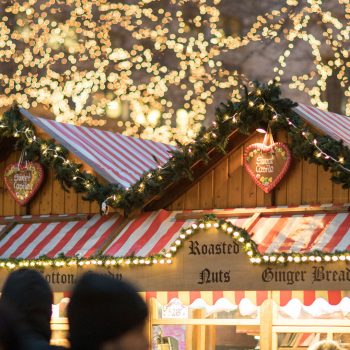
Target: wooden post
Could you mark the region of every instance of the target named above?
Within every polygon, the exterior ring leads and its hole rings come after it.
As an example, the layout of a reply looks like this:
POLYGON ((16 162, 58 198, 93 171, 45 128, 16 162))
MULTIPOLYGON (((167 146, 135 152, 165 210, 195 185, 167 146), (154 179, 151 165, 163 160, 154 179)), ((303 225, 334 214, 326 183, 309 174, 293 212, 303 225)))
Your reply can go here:
MULTIPOLYGON (((205 345, 206 335, 205 336, 206 326, 204 325, 196 325, 198 326, 194 326, 193 339, 194 340, 193 349, 206 349, 205 345)), ((194 314, 193 312, 194 318, 196 318, 201 319, 205 317, 205 310, 201 309, 197 309, 199 310, 194 310, 194 314)))
MULTIPOLYGON (((186 343, 186 350, 193 350, 193 336, 194 326, 192 325, 186 325, 185 341, 186 343)), ((190 309, 189 312, 189 316, 190 318, 194 318, 194 312, 195 310, 190 309)))
POLYGON ((192 340, 193 330, 193 326, 191 325, 186 325, 185 341, 186 343, 186 350, 191 350, 193 349, 192 345, 193 339, 192 340))
POLYGON ((158 319, 158 306, 157 301, 155 298, 151 298, 147 301, 148 311, 149 311, 148 318, 146 322, 146 328, 147 336, 149 343, 149 350, 152 350, 153 334, 153 321, 154 319, 158 319))
POLYGON ((205 349, 208 350, 215 350, 216 348, 216 327, 218 326, 210 325, 206 327, 206 340, 205 349))
POLYGON ((272 299, 266 299, 261 306, 260 311, 260 349, 263 350, 269 350, 274 349, 272 342, 272 333, 273 313, 274 305, 272 299))

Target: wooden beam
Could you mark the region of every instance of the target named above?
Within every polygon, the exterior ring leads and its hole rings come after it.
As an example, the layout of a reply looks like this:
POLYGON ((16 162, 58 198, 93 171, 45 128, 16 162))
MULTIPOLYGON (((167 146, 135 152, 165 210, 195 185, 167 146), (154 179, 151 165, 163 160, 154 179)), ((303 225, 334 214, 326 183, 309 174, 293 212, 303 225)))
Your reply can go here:
POLYGON ((243 224, 242 228, 248 231, 255 225, 260 218, 261 217, 261 213, 257 212, 258 213, 254 213, 252 217, 251 217, 243 224))
POLYGON ((312 214, 335 213, 344 213, 349 212, 349 206, 332 206, 328 207, 314 206, 307 207, 283 208, 257 208, 237 209, 221 211, 211 211, 206 213, 205 211, 201 212, 183 213, 176 215, 176 220, 181 220, 198 219, 202 218, 206 214, 215 214, 218 218, 241 217, 249 217, 257 213, 261 216, 276 215, 286 215, 290 214, 295 215, 312 214))
POLYGON ((16 224, 17 223, 11 222, 13 223, 7 223, 5 227, 1 230, 0 231, 0 240, 1 240, 13 229, 16 224))
POLYGON ((14 217, 4 218, 0 219, 0 225, 5 225, 9 223, 21 224, 28 223, 35 223, 66 222, 86 220, 90 219, 90 215, 89 214, 78 214, 74 215, 53 215, 47 216, 25 217, 14 217))
POLYGON ((132 220, 129 218, 125 218, 117 228, 116 231, 111 234, 103 243, 103 244, 99 250, 99 251, 104 252, 113 241, 120 233, 124 227, 132 220))
POLYGON ((273 349, 272 328, 273 311, 274 307, 273 301, 270 299, 266 299, 262 304, 260 308, 260 346, 261 350, 268 350, 273 349))
POLYGON ((216 149, 213 149, 207 153, 211 157, 207 165, 201 160, 197 161, 192 167, 194 181, 190 181, 187 177, 175 183, 172 183, 161 195, 160 199, 153 197, 145 204, 144 211, 156 210, 168 207, 172 203, 183 194, 215 168, 219 162, 226 157, 228 157, 230 152, 235 149, 248 140, 251 136, 240 134, 236 129, 231 135, 226 148, 227 150, 226 155, 216 149))
POLYGON ((218 326, 223 325, 227 326, 232 325, 232 326, 241 325, 250 325, 248 326, 254 325, 259 326, 259 319, 212 319, 204 318, 200 319, 196 318, 190 319, 153 319, 153 325, 216 325, 218 326))

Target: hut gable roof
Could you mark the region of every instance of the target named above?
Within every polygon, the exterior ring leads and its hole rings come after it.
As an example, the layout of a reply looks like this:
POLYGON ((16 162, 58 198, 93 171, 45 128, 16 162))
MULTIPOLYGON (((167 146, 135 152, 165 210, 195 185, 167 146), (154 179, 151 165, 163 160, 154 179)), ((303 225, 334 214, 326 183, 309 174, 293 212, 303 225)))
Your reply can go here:
MULTIPOLYGON (((20 110, 26 117, 27 124, 22 123, 20 132, 17 132, 17 123, 21 123, 16 115, 18 110, 12 110, 5 119, 5 123, 0 125, 6 137, 10 134, 20 138, 20 143, 33 153, 30 159, 38 159, 55 168, 59 181, 66 187, 72 187, 79 193, 85 193, 84 197, 91 201, 96 200, 102 209, 111 206, 127 215, 143 208, 147 210, 155 210, 168 207, 178 197, 191 188, 193 181, 198 182, 200 178, 213 169, 233 150, 243 145, 254 133, 256 129, 269 126, 288 133, 290 137, 288 141, 294 158, 307 160, 312 163, 322 166, 331 173, 333 182, 343 185, 345 189, 350 187, 350 164, 349 135, 346 128, 348 124, 346 117, 304 106, 300 106, 288 99, 280 98, 281 91, 275 83, 267 85, 257 83, 255 90, 246 93, 241 101, 224 103, 217 109, 216 118, 212 127, 202 129, 193 143, 183 145, 179 143, 176 149, 170 146, 102 131, 50 121, 32 116, 26 111, 20 110), (67 162, 57 154, 46 154, 39 149, 50 144, 42 142, 34 142, 26 137, 27 130, 35 134, 28 123, 38 125, 66 147, 61 153, 66 157, 67 148, 93 168, 108 181, 107 185, 99 183, 98 179, 89 173, 79 170, 79 164, 67 162)), ((295 201, 294 206, 302 202, 295 201)))
MULTIPOLYGON (((221 152, 217 149, 212 149, 207 153, 209 160, 207 163, 201 162, 194 163, 191 168, 193 175, 193 179, 183 178, 177 183, 172 183, 166 190, 162 197, 158 197, 148 203, 146 209, 153 210, 168 207, 183 195, 190 192, 198 182, 205 178, 210 172, 218 167, 229 157, 230 153, 239 147, 244 145, 250 138, 256 139, 253 134, 245 135, 241 133, 236 129, 229 135, 227 144, 225 149, 226 153, 221 152)), ((298 104, 293 110, 310 129, 316 131, 317 135, 326 136, 333 140, 341 141, 348 150, 350 149, 350 118, 346 116, 323 110, 302 104, 298 104)), ((318 199, 314 198, 312 202, 316 203, 318 199)), ((329 182, 330 173, 327 178, 329 182)), ((292 203, 295 205, 302 203, 292 203)), ((176 209, 173 205, 171 209, 176 209)))
POLYGON ((28 119, 37 127, 39 127, 80 159, 85 162, 108 182, 119 184, 126 189, 139 180, 143 173, 165 163, 170 157, 169 151, 174 150, 173 146, 161 143, 123 135, 118 133, 64 123, 59 122, 34 116, 24 109, 20 109, 21 114, 28 119))
POLYGON ((331 112, 319 109, 318 108, 299 103, 297 107, 294 108, 294 111, 298 114, 308 123, 319 130, 324 134, 329 136, 336 140, 342 140, 346 146, 350 148, 350 118, 346 116, 331 112))

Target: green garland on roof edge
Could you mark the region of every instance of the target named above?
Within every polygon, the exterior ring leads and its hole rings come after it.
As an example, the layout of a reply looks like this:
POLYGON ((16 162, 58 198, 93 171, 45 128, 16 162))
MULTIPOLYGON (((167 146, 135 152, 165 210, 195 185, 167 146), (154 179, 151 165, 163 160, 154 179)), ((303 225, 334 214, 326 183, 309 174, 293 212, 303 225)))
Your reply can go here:
POLYGON ((26 150, 27 160, 37 160, 46 167, 50 167, 55 170, 56 178, 61 184, 65 190, 72 188, 79 193, 84 193, 84 199, 90 201, 96 201, 101 205, 107 198, 107 204, 114 208, 122 209, 127 216, 134 208, 140 208, 147 200, 162 193, 167 186, 178 181, 183 178, 193 179, 191 168, 194 163, 201 161, 205 163, 209 161, 208 152, 212 149, 217 149, 224 153, 231 133, 236 129, 243 134, 250 134, 258 128, 266 128, 269 124, 273 132, 280 130, 286 130, 290 137, 290 146, 293 157, 300 159, 306 159, 310 162, 320 165, 331 172, 331 181, 340 184, 345 188, 350 188, 350 178, 349 173, 346 169, 350 169, 350 150, 341 141, 337 141, 328 136, 313 134, 300 117, 291 109, 298 105, 289 99, 279 97, 281 93, 280 87, 274 82, 270 84, 262 84, 254 81, 254 88, 249 93, 247 88, 241 101, 222 103, 216 110, 216 119, 212 126, 208 128, 202 127, 194 142, 185 145, 178 142, 176 150, 171 151, 171 158, 161 168, 157 168, 143 174, 139 181, 127 190, 116 184, 102 185, 96 177, 80 169, 83 165, 72 162, 66 163, 68 152, 64 147, 56 145, 54 140, 46 141, 36 136, 32 124, 21 117, 17 107, 14 107, 5 113, 0 121, 0 139, 5 137, 9 138, 13 137, 17 139, 16 148, 26 150), (317 149, 312 141, 317 139, 317 144, 329 157, 320 157, 317 149), (335 163, 330 157, 342 161, 335 163), (45 154, 43 150, 46 146, 48 150, 45 154), (288 119, 293 125, 288 124, 288 119))
POLYGON ((92 201, 96 200, 101 203, 107 196, 116 191, 122 190, 121 186, 115 184, 101 185, 95 176, 81 169, 82 164, 67 160, 69 151, 61 145, 58 145, 54 139, 45 140, 39 137, 35 133, 35 129, 30 121, 21 117, 18 107, 14 106, 0 117, 0 141, 5 138, 15 139, 15 149, 17 149, 25 151, 25 160, 37 161, 45 167, 54 169, 55 177, 62 186, 65 191, 69 191, 69 188, 73 188, 77 193, 85 193, 84 199, 92 201))
POLYGON ((300 159, 306 158, 309 162, 322 165, 325 170, 330 170, 333 182, 342 184, 344 188, 350 188, 350 175, 344 168, 350 169, 350 151, 341 141, 337 141, 328 136, 322 136, 313 134, 302 119, 291 109, 298 105, 287 98, 280 98, 281 92, 280 87, 274 82, 270 84, 262 84, 255 81, 254 88, 250 93, 246 88, 245 95, 241 101, 235 102, 229 101, 217 108, 215 123, 211 128, 202 128, 193 143, 184 145, 178 142, 178 149, 171 152, 172 156, 162 168, 153 170, 143 175, 141 179, 127 191, 121 195, 117 195, 112 199, 108 199, 108 204, 114 207, 125 208, 127 211, 141 206, 145 201, 153 196, 161 194, 167 186, 183 178, 193 179, 191 166, 198 161, 209 162, 208 151, 214 148, 224 153, 229 137, 233 130, 238 129, 241 134, 250 134, 258 128, 266 128, 270 124, 273 132, 282 129, 287 130, 291 141, 290 145, 293 156, 300 159), (318 146, 330 156, 336 159, 342 159, 342 164, 318 156, 318 152, 312 142, 316 138, 318 146), (287 117, 297 128, 292 127, 288 122, 287 117), (277 113, 278 118, 274 119, 277 113))

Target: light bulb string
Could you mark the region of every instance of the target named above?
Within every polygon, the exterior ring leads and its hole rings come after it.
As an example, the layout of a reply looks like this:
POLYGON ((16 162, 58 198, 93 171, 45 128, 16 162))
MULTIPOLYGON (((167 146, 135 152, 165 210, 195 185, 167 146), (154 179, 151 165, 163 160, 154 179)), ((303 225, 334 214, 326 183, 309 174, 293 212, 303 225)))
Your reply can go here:
MULTIPOLYGON (((58 159, 62 160, 62 164, 68 166, 72 169, 76 170, 76 174, 74 175, 73 176, 72 180, 76 181, 77 180, 85 181, 87 186, 91 186, 90 181, 78 175, 80 171, 76 168, 72 162, 60 155, 56 149, 50 147, 46 145, 48 144, 41 144, 41 146, 45 145, 43 150, 42 148, 42 150, 44 155, 46 155, 51 152, 51 156, 58 159)), ((28 144, 35 143, 39 145, 40 145, 40 143, 37 138, 34 131, 31 129, 27 127, 24 131, 20 130, 16 128, 15 127, 14 137, 18 137, 22 134, 26 137, 26 141, 28 144)))

